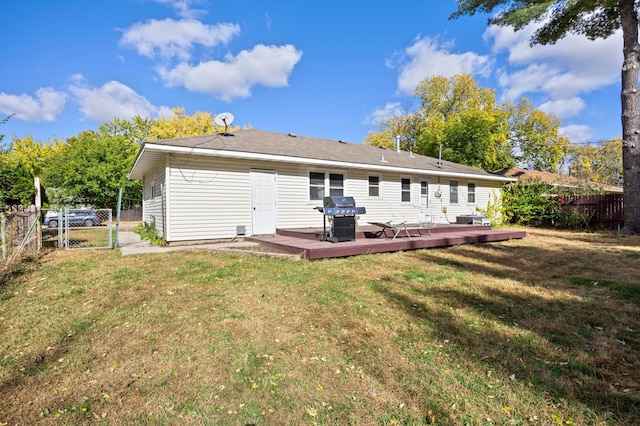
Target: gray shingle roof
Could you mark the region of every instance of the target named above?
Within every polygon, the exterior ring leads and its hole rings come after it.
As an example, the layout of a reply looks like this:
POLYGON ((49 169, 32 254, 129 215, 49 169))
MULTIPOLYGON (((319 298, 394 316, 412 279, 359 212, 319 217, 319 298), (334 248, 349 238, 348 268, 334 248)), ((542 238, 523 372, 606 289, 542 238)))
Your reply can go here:
POLYGON ((247 153, 277 161, 301 162, 301 160, 316 160, 320 163, 333 162, 345 167, 396 169, 402 171, 414 170, 418 173, 472 175, 478 178, 509 181, 513 180, 480 169, 445 161, 438 165, 438 160, 434 158, 406 152, 372 146, 318 138, 250 129, 242 129, 227 135, 219 134, 160 140, 145 143, 130 174, 132 179, 139 179, 144 175, 145 163, 145 149, 150 148, 158 152, 175 148, 198 155, 213 155, 228 156, 232 153, 247 153))

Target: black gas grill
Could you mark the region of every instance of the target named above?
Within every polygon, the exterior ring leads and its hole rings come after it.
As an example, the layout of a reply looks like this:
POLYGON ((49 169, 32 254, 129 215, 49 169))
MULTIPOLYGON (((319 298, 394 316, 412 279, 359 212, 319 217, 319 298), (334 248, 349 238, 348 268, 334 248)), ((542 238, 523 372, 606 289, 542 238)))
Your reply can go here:
POLYGON ((355 216, 366 213, 365 207, 357 207, 353 197, 345 196, 329 196, 323 198, 323 207, 318 209, 323 213, 323 234, 322 241, 341 242, 355 240, 355 216), (329 232, 327 232, 327 219, 329 222, 329 232))

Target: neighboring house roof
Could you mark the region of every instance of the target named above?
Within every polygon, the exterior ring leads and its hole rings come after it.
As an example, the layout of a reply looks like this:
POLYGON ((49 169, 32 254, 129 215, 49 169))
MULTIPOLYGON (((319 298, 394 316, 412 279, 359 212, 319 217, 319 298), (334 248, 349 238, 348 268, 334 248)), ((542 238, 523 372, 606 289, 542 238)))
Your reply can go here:
POLYGON ((520 181, 531 182, 538 180, 543 183, 559 186, 570 187, 587 187, 599 189, 606 192, 615 192, 622 193, 623 189, 620 187, 612 186, 588 181, 574 177, 562 174, 514 167, 510 167, 493 172, 503 176, 514 177, 520 181))
POLYGON ((419 173, 428 175, 500 181, 515 181, 516 179, 498 175, 476 168, 445 161, 439 163, 437 159, 416 154, 373 146, 288 134, 270 132, 252 129, 242 129, 230 134, 216 134, 145 142, 142 147, 129 174, 129 179, 142 179, 147 173, 167 153, 273 161, 339 168, 354 168, 405 173, 419 173))

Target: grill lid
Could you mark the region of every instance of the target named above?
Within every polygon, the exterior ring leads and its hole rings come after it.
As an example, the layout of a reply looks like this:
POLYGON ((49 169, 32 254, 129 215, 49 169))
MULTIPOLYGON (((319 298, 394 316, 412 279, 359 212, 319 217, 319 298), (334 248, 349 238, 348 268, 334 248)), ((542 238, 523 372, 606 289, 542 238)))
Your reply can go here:
POLYGON ((323 198, 323 204, 325 208, 353 208, 356 206, 354 198, 350 196, 328 196, 323 198))

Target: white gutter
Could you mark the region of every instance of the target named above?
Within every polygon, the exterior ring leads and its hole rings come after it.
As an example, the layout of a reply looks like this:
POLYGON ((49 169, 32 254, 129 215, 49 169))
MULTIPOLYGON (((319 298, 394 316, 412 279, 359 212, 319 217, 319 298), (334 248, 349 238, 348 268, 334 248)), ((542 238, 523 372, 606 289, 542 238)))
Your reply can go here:
POLYGON ((428 170, 424 169, 392 166, 356 163, 287 156, 283 155, 261 154, 247 152, 209 149, 152 144, 145 144, 132 169, 133 171, 138 163, 143 151, 164 152, 213 156, 224 158, 247 159, 283 162, 310 165, 321 165, 329 167, 342 168, 351 168, 381 171, 388 171, 404 173, 419 173, 423 175, 477 179, 493 181, 512 182, 516 182, 517 178, 506 177, 504 176, 480 175, 468 173, 446 172, 439 170, 428 170))

